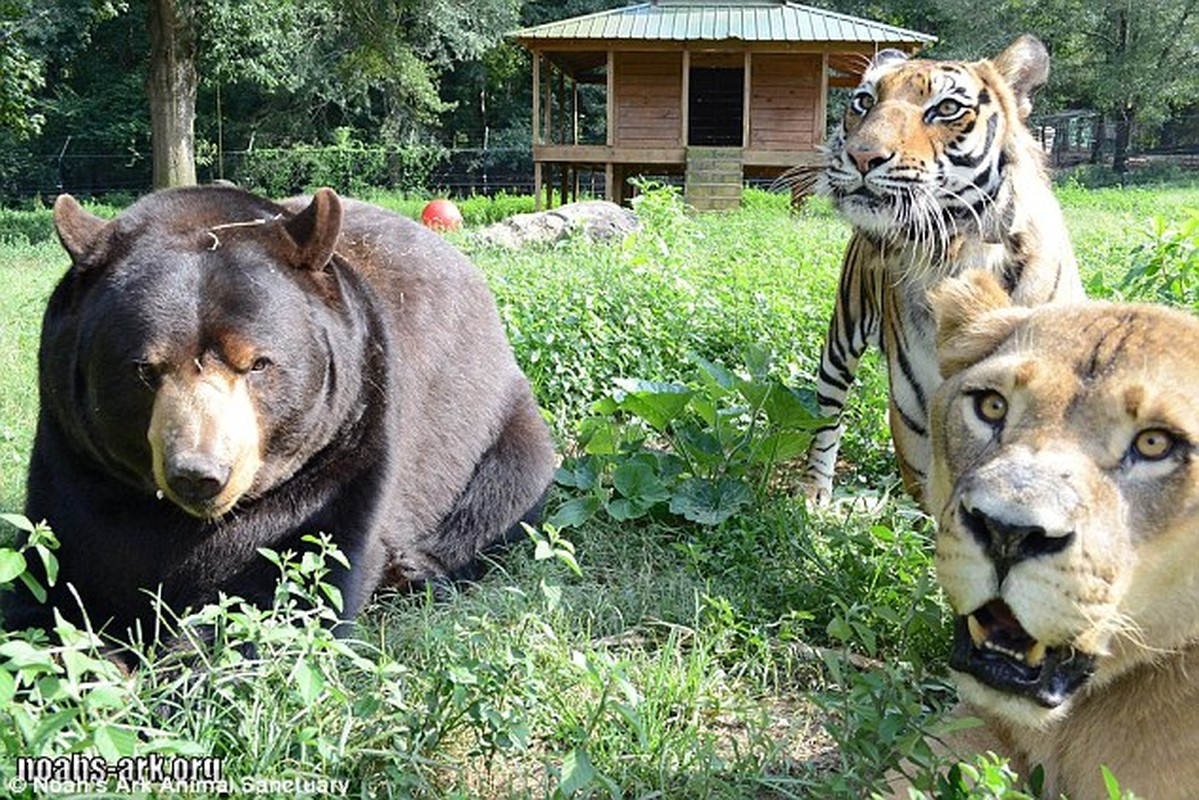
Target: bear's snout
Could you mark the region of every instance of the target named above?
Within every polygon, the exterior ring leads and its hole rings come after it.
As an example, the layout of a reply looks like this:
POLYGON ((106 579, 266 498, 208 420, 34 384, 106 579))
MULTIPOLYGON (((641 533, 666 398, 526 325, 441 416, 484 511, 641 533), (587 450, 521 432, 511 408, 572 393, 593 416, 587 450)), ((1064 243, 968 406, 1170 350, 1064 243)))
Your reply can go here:
POLYGON ((244 378, 222 370, 198 368, 194 370, 184 368, 166 375, 157 390, 147 435, 151 448, 154 479, 160 492, 187 513, 205 519, 214 519, 231 510, 252 487, 262 462, 260 428, 254 402, 244 378))
POLYGON ((165 479, 173 494, 190 505, 199 506, 210 502, 220 494, 227 484, 232 471, 230 465, 223 463, 217 458, 209 454, 188 452, 177 454, 168 460, 165 466, 165 479))

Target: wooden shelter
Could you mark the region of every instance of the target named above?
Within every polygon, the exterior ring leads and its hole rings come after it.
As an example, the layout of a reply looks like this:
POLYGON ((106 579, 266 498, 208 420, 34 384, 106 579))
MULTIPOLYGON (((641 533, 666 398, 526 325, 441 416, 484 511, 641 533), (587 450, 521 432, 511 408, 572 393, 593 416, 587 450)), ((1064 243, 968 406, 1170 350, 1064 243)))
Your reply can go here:
POLYGON ((746 177, 775 177, 796 166, 815 163, 817 146, 825 139, 828 87, 856 85, 870 55, 889 47, 912 53, 936 40, 934 36, 781 0, 653 0, 631 6, 526 28, 512 36, 533 54, 532 130, 535 191, 539 208, 543 185, 549 205, 555 171, 562 196, 577 196, 581 172, 603 170, 606 198, 620 203, 628 196, 627 177, 641 173, 685 176, 686 201, 700 209, 736 207, 746 177), (579 85, 601 85, 605 100, 605 141, 587 142, 580 140, 579 85))

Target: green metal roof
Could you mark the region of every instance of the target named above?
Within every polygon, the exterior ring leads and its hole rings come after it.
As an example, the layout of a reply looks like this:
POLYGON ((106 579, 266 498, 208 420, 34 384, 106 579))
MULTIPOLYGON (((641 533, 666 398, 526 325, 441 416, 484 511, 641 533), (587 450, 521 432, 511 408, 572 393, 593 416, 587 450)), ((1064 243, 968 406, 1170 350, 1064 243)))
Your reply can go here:
POLYGON ((625 7, 544 24, 516 31, 511 35, 529 46, 545 40, 707 41, 736 40, 751 42, 828 42, 926 45, 936 41, 936 36, 782 0, 655 0, 625 7))

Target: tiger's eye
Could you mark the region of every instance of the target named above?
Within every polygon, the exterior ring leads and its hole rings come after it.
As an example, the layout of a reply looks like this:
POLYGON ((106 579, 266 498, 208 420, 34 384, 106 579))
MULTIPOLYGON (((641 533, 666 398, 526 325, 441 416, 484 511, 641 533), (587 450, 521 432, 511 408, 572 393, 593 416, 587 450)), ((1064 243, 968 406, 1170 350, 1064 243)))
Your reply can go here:
POLYGON ((1137 434, 1132 444, 1133 451, 1141 459, 1153 461, 1161 460, 1170 455, 1174 448, 1176 440, 1173 434, 1163 429, 1146 429, 1137 434))
POLYGON ((936 113, 942 117, 950 117, 961 111, 963 106, 959 101, 947 98, 940 101, 936 107, 936 113))
POLYGON ((1004 420, 1008 411, 1008 403, 1002 395, 994 391, 988 391, 977 394, 974 401, 975 412, 980 419, 990 424, 995 424, 1004 420))
POLYGON ((868 92, 863 91, 855 95, 852 100, 851 105, 854 111, 859 114, 864 114, 872 108, 875 104, 875 97, 868 92))

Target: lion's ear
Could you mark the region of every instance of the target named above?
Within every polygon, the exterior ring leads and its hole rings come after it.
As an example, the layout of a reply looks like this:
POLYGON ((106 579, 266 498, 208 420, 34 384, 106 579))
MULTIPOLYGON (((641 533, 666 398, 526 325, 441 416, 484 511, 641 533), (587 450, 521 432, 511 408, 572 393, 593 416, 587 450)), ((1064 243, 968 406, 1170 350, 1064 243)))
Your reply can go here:
POLYGON ((70 256, 74 265, 78 268, 83 269, 96 260, 100 245, 107 240, 109 234, 107 221, 87 211, 70 194, 62 194, 57 197, 53 209, 53 219, 59 240, 70 256))
POLYGON ((987 357, 1009 336, 1017 324, 1028 316, 1028 308, 1012 306, 1010 298, 992 274, 971 269, 958 277, 945 280, 930 292, 929 299, 937 325, 937 351, 939 368, 943 378, 947 378, 987 357))
POLYGON ((332 256, 341 232, 343 208, 340 198, 332 189, 322 188, 315 191, 310 204, 285 223, 284 227, 297 248, 292 263, 298 268, 316 271, 322 269, 329 261, 332 256))
POLYGON ((1031 114, 1033 93, 1047 82, 1049 73, 1049 54, 1044 44, 1036 37, 1029 34, 1025 34, 1018 37, 993 60, 993 64, 1010 86, 1017 101, 1019 118, 1024 121, 1031 114))

